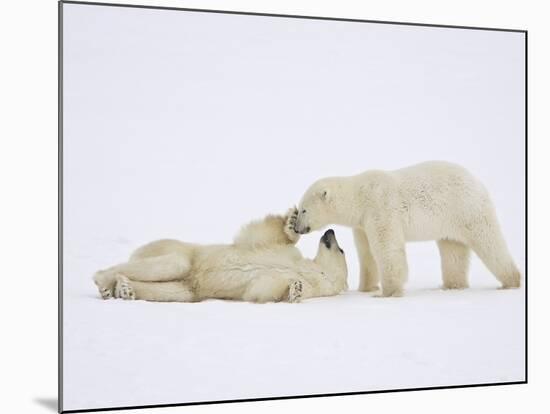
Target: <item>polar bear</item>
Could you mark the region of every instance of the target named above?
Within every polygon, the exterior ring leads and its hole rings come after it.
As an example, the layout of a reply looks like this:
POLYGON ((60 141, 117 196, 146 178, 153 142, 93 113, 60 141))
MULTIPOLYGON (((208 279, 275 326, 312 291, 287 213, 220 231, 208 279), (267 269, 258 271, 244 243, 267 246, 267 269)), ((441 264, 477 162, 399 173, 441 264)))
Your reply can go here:
POLYGON ((520 284, 520 274, 509 252, 499 226, 494 207, 484 186, 460 165, 439 161, 431 161, 392 171, 371 170, 354 176, 325 178, 314 183, 305 193, 299 205, 299 211, 294 230, 302 235, 332 223, 352 227, 360 264, 360 291, 377 291, 380 278, 382 287, 381 296, 401 296, 408 271, 404 242, 436 240, 440 253, 444 289, 460 289, 468 287, 468 273, 470 249, 474 251, 505 288, 517 288, 520 284))
POLYGON ((322 236, 316 257, 312 260, 303 258, 296 246, 299 236, 294 230, 298 210, 292 209, 284 216, 268 216, 262 220, 253 222, 245 226, 230 245, 201 245, 185 243, 175 240, 159 240, 138 248, 131 256, 129 261, 98 272, 93 276, 102 298, 141 299, 151 301, 167 301, 194 302, 210 298, 240 300, 259 303, 283 301, 294 302, 313 297, 335 295, 347 289, 347 268, 344 253, 338 244, 333 230, 329 230, 322 236))

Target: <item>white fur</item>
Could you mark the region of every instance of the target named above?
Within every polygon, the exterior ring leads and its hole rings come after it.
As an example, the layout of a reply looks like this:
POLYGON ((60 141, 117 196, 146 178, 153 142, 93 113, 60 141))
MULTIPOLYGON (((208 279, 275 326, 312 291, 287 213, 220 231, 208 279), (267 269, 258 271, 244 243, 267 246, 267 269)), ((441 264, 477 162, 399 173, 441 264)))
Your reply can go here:
POLYGON ((315 260, 304 259, 295 245, 299 236, 294 230, 297 212, 292 208, 286 216, 269 216, 262 220, 253 222, 244 227, 231 245, 201 245, 185 243, 175 240, 159 240, 137 249, 131 256, 129 261, 98 272, 93 277, 103 298, 140 299, 154 301, 171 301, 192 302, 210 298, 241 300, 259 303, 277 301, 297 302, 310 297, 335 295, 347 288, 347 269, 345 259, 335 240, 329 249, 321 242, 315 260))
POLYGON ((440 248, 444 288, 464 288, 468 286, 467 276, 470 250, 475 252, 506 289, 520 286, 520 274, 509 253, 501 232, 494 207, 484 186, 466 170, 460 166, 446 162, 432 161, 393 171, 370 170, 356 176, 325 178, 316 182, 305 193, 300 204, 295 229, 301 234, 319 229, 329 224, 338 224, 352 227, 360 262, 360 291, 376 290, 381 279, 383 296, 401 296, 408 272, 404 242, 432 240, 437 241, 440 248))

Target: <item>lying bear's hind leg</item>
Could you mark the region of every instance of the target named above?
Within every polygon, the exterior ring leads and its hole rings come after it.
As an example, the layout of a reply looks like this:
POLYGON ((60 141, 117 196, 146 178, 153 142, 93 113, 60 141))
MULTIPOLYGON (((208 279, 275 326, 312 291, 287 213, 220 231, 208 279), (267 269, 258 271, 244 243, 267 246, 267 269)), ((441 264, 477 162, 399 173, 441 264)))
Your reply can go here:
POLYGON ((184 278, 191 268, 190 260, 187 256, 179 254, 169 254, 165 255, 132 260, 95 273, 93 278, 103 299, 108 299, 112 297, 117 297, 115 292, 117 281, 117 275, 122 275, 133 281, 154 282, 172 281, 184 278))
POLYGON ((443 289, 463 289, 468 287, 468 272, 469 266, 470 250, 465 244, 451 240, 440 240, 437 242, 441 258, 441 265, 443 280, 443 289))
POLYGON ((193 302, 197 301, 196 297, 191 289, 186 282, 181 281, 163 282, 147 282, 131 281, 130 279, 129 284, 134 294, 132 299, 160 302, 193 302))
POLYGON ((135 281, 150 282, 160 282, 178 280, 184 278, 191 268, 190 259, 184 255, 174 253, 165 255, 134 260, 115 266, 109 270, 118 273, 122 273, 130 279, 135 281))
POLYGON ((134 290, 131 284, 129 279, 125 276, 121 274, 116 274, 116 282, 114 290, 114 296, 121 299, 128 300, 133 300, 136 298, 134 290))
POLYGON ((116 273, 108 270, 103 270, 95 273, 93 277, 94 282, 96 285, 100 294, 103 299, 110 299, 115 297, 116 273))

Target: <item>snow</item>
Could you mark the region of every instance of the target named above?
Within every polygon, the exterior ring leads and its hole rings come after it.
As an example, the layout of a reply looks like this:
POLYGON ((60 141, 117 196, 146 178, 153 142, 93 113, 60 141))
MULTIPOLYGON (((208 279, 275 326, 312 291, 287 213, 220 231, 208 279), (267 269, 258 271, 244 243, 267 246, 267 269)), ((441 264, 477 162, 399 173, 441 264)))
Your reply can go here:
MULTIPOLYGON (((64 409, 73 409, 239 399, 467 384, 519 381, 524 379, 524 290, 499 290, 487 270, 471 277, 477 281, 470 290, 446 291, 438 289, 438 276, 412 281, 403 298, 379 298, 367 293, 350 291, 336 297, 311 299, 299 304, 258 304, 212 300, 199 303, 151 303, 142 301, 100 300, 90 277, 76 278, 75 274, 90 276, 99 267, 94 253, 87 256, 71 254, 69 249, 66 260, 65 297, 64 306, 64 409)), ((104 241, 100 249, 106 256, 122 254, 128 248, 127 241, 113 240, 111 246, 104 241)))

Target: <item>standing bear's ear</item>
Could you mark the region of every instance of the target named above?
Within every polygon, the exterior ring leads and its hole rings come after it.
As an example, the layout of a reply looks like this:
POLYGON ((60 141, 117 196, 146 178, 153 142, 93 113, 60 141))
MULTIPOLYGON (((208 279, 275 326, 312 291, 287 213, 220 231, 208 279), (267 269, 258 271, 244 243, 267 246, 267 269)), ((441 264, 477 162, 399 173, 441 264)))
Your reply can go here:
POLYGON ((328 198, 328 192, 327 190, 323 190, 320 194, 321 199, 324 201, 326 201, 328 198))

